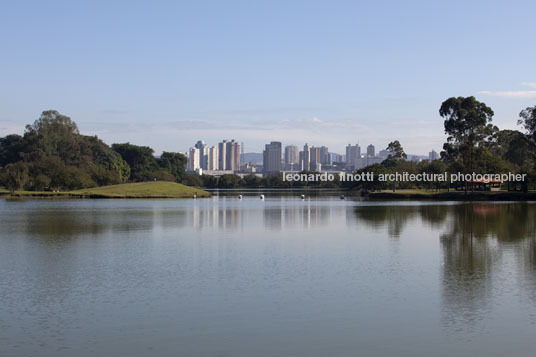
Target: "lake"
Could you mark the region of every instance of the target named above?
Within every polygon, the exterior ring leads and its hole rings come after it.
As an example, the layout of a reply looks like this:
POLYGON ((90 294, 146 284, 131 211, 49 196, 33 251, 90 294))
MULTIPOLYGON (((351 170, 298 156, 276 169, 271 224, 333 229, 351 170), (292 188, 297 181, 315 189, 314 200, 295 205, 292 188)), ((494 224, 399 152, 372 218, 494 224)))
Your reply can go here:
POLYGON ((536 203, 365 202, 341 199, 337 196, 296 197, 267 195, 264 201, 255 196, 243 197, 222 196, 193 200, 0 200, 0 356, 433 356, 534 356, 536 321, 536 203))

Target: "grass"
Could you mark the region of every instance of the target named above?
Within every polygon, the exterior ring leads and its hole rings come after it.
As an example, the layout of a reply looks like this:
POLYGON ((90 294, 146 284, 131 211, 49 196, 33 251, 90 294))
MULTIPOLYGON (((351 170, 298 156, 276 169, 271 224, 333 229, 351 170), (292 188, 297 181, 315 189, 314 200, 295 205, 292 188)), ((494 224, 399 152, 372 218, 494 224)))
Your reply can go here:
MULTIPOLYGON (((107 186, 71 191, 60 192, 36 191, 17 191, 11 196, 32 197, 68 197, 91 198, 188 198, 194 195, 198 197, 210 197, 209 193, 200 189, 183 185, 177 183, 161 181, 151 182, 131 183, 107 186)), ((9 195, 9 192, 5 190, 0 190, 0 194, 9 195)))

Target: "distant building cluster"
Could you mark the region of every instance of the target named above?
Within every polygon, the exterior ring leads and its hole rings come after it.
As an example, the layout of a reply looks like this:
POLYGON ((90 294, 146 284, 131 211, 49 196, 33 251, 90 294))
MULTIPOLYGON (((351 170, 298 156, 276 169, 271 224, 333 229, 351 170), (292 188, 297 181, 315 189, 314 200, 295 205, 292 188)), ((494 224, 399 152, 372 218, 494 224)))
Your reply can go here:
POLYGON ((204 170, 209 172, 218 171, 225 171, 234 172, 240 170, 240 151, 241 145, 233 139, 230 141, 224 140, 216 146, 208 147, 204 141, 199 141, 188 151, 187 156, 188 160, 187 165, 187 171, 200 173, 204 170))
MULTIPOLYGON (((371 144, 366 147, 366 153, 361 151, 359 144, 347 144, 345 155, 330 152, 327 146, 311 146, 306 142, 301 149, 296 145, 283 146, 281 142, 275 141, 266 144, 262 154, 249 153, 243 154, 243 145, 234 140, 224 140, 216 146, 208 147, 204 141, 198 141, 187 153, 188 160, 187 171, 215 175, 220 175, 231 173, 242 175, 252 174, 268 176, 286 172, 311 171, 354 171, 373 164, 380 163, 389 157, 389 150, 380 150, 377 154, 375 146, 371 144)), ((432 161, 440 158, 437 152, 433 150, 428 154, 428 160, 432 161)), ((426 160, 426 156, 409 155, 408 160, 418 161, 426 160)))

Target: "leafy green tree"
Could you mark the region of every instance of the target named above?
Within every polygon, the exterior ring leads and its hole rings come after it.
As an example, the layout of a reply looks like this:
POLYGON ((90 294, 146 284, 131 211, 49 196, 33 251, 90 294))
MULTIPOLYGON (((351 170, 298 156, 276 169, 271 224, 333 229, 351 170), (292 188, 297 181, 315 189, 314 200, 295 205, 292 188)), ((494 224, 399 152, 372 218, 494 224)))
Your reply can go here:
POLYGON ((224 174, 219 178, 218 183, 218 187, 221 188, 237 188, 239 185, 241 181, 240 177, 238 175, 230 174, 224 174))
MULTIPOLYGON (((85 145, 87 145, 92 156, 92 161, 99 166, 101 166, 107 171, 111 171, 116 173, 116 179, 109 182, 109 184, 122 183, 126 182, 130 177, 130 166, 121 156, 121 155, 96 137, 85 136, 83 137, 85 145)), ((103 175, 110 176, 110 173, 102 173, 103 175)), ((100 182, 100 179, 95 181, 100 182)))
POLYGON ((17 162, 21 160, 20 153, 23 151, 24 147, 23 139, 20 135, 12 134, 0 139, 0 166, 5 166, 8 164, 17 162))
POLYGON ((30 186, 33 189, 39 191, 43 191, 49 188, 50 186, 51 181, 50 177, 47 176, 43 174, 39 174, 34 177, 30 186))
POLYGON ((378 190, 382 190, 387 189, 391 187, 391 183, 386 181, 381 181, 379 176, 392 173, 392 171, 380 164, 373 164, 358 170, 355 172, 358 174, 371 172, 373 175, 373 181, 360 181, 355 183, 356 187, 364 189, 373 191, 378 190))
POLYGON ((404 151, 402 146, 398 140, 396 140, 389 143, 386 149, 389 153, 388 158, 399 159, 406 159, 407 155, 404 151))
POLYGON ((282 173, 278 175, 271 175, 267 177, 263 178, 263 187, 279 188, 283 188, 290 187, 291 183, 287 181, 283 181, 282 173))
POLYGON ((157 159, 157 164, 158 162, 159 167, 169 172, 174 177, 176 182, 182 182, 186 172, 185 170, 185 166, 187 162, 187 158, 183 154, 170 152, 163 152, 159 159, 157 159))
MULTIPOLYGON (((424 162, 420 168, 422 173, 427 173, 432 175, 436 175, 443 174, 447 171, 447 165, 439 160, 434 160, 430 162, 424 162)), ((423 186, 427 185, 429 189, 433 186, 438 190, 443 186, 447 186, 447 183, 438 180, 433 182, 424 182, 420 184, 423 186)))
POLYGON ((492 136, 497 129, 491 123, 494 111, 483 103, 478 101, 472 97, 452 97, 443 102, 439 111, 440 115, 445 118, 444 123, 445 132, 448 136, 442 154, 442 158, 448 162, 461 161, 463 167, 466 172, 475 171, 475 149, 480 146, 484 145, 492 136))
POLYGON ((154 179, 154 172, 158 171, 159 169, 158 163, 153 155, 154 151, 150 147, 144 146, 138 146, 128 143, 121 144, 113 144, 111 148, 121 155, 122 159, 126 161, 130 168, 130 181, 148 181, 154 179))
POLYGON ((184 176, 183 181, 182 183, 188 186, 198 187, 202 187, 204 186, 204 182, 201 175, 196 174, 186 173, 184 176))
POLYGON ((28 180, 28 169, 26 165, 20 161, 16 163, 8 164, 2 170, 0 177, 1 183, 11 192, 22 189, 28 180))
POLYGON ((79 133, 77 125, 67 116, 60 114, 58 111, 53 110, 43 111, 39 119, 34 122, 34 124, 26 126, 26 132, 30 134, 36 134, 39 138, 39 145, 46 155, 53 156, 58 156, 68 164, 78 163, 80 156, 80 149, 78 139, 79 133))
POLYGON ((217 188, 218 186, 218 178, 217 176, 209 175, 201 175, 200 178, 201 176, 202 184, 198 186, 200 187, 211 188, 217 188))
POLYGON ((262 179, 259 177, 253 174, 249 174, 251 175, 246 175, 243 179, 244 184, 246 187, 253 188, 257 188, 261 186, 262 184, 262 179))
POLYGON ((511 130, 501 130, 496 133, 495 138, 496 138, 491 150, 492 153, 515 165, 519 166, 523 165, 525 161, 530 160, 531 147, 531 143, 528 137, 519 131, 511 130))
POLYGON ((519 117, 518 124, 524 127, 531 141, 536 145, 536 105, 532 107, 528 107, 519 113, 519 117))

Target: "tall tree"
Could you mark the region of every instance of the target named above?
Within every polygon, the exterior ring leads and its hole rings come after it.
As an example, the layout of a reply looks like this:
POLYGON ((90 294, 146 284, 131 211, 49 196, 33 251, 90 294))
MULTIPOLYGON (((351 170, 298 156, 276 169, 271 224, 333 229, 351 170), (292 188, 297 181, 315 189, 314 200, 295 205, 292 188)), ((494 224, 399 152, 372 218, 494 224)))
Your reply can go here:
POLYGON ((402 146, 398 140, 396 140, 389 143, 386 149, 389 153, 388 158, 399 159, 406 159, 407 155, 404 151, 403 147, 402 146))
POLYGON ((528 107, 519 113, 519 117, 522 118, 518 120, 518 124, 523 126, 527 132, 529 137, 534 144, 536 144, 536 105, 532 107, 528 107))
POLYGON ((39 141, 42 149, 46 155, 58 156, 68 164, 75 164, 79 162, 80 150, 78 138, 80 134, 76 123, 69 117, 62 114, 55 110, 42 111, 41 116, 31 125, 26 125, 26 132, 30 135, 35 134, 39 137, 39 141))
POLYGON ((484 145, 497 129, 491 122, 494 114, 493 110, 484 103, 477 101, 473 96, 468 97, 452 97, 443 102, 439 111, 440 115, 445 119, 444 124, 445 132, 448 136, 442 154, 442 158, 451 163, 460 160, 466 172, 475 170, 475 149, 484 145))

